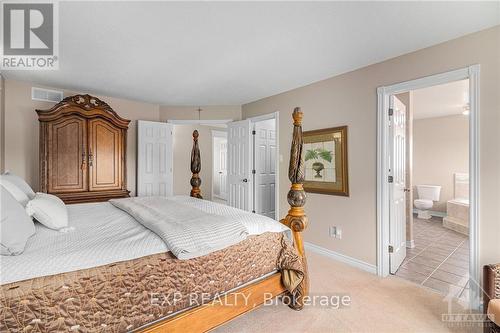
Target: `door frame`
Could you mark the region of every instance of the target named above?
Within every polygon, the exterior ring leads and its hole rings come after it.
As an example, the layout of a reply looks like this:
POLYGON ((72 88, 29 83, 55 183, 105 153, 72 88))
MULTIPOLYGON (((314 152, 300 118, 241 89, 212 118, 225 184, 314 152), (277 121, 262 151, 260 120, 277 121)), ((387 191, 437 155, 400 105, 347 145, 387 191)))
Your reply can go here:
MULTIPOLYGON (((251 122, 253 131, 255 128, 255 123, 261 121, 272 119, 276 120, 275 121, 276 137, 276 168, 275 173, 276 177, 275 190, 275 220, 279 221, 280 214, 279 207, 279 176, 280 162, 279 129, 279 110, 271 113, 253 117, 248 118, 251 122)), ((255 153, 255 141, 253 137, 251 148, 251 155, 252 159, 251 161, 252 165, 251 168, 254 169, 255 153)), ((255 208, 255 179, 253 179, 252 192, 253 208, 255 208)), ((252 174, 253 178, 256 177, 252 174)))
MULTIPOLYGON (((217 137, 221 137, 226 139, 227 142, 227 130, 225 131, 221 129, 222 130, 216 130, 212 129, 211 132, 211 136, 212 156, 212 175, 211 194, 211 198, 215 197, 221 200, 224 200, 218 196, 215 196, 214 191, 214 185, 213 187, 214 182, 214 178, 215 172, 214 174, 215 168, 215 151, 214 138, 217 137)), ((225 200, 227 201, 227 196, 225 200)), ((226 156, 226 160, 227 162, 227 158, 226 156)))
POLYGON ((388 276, 390 267, 389 262, 389 184, 387 180, 389 175, 388 169, 389 139, 389 118, 388 114, 389 104, 389 96, 414 90, 461 80, 469 79, 469 101, 470 105, 469 124, 469 209, 469 241, 470 245, 469 262, 469 277, 476 282, 471 284, 469 299, 471 308, 475 309, 479 308, 481 294, 479 285, 480 279, 480 273, 478 256, 479 252, 479 170, 479 117, 480 107, 479 103, 480 65, 476 64, 467 67, 421 78, 386 86, 377 87, 377 275, 383 277, 388 276))

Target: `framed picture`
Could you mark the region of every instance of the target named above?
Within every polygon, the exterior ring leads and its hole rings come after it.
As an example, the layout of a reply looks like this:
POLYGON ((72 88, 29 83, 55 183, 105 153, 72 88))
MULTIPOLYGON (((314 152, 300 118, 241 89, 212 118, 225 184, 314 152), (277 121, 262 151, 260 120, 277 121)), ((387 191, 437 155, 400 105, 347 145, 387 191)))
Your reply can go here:
POLYGON ((303 132, 303 147, 305 163, 305 175, 304 188, 306 192, 345 196, 349 196, 348 179, 347 154, 347 126, 337 127, 303 132))

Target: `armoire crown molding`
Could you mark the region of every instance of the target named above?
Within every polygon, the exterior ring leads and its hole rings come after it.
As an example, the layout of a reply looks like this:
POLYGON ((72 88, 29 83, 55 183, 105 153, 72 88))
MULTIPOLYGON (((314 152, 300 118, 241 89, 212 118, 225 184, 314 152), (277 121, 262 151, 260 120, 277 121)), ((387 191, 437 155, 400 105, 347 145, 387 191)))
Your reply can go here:
POLYGON ((36 110, 40 122, 48 122, 59 118, 64 115, 77 114, 84 117, 89 118, 101 117, 111 122, 118 127, 124 129, 128 128, 130 121, 121 117, 105 102, 96 97, 86 94, 82 95, 75 95, 64 98, 63 100, 47 110, 36 110), (85 111, 83 112, 79 111, 78 109, 85 111))

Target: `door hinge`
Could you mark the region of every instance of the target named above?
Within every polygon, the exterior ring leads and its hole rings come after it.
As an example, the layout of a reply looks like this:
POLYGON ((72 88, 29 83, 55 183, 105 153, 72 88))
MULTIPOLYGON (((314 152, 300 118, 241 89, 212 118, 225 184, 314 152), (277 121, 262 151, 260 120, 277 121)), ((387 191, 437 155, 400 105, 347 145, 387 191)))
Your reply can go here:
POLYGON ((394 249, 392 245, 389 245, 388 247, 388 251, 389 253, 393 253, 394 251, 394 249))
POLYGON ((254 170, 256 169, 252 170, 252 174, 256 174, 256 170, 254 170))
POLYGON ((254 130, 252 130, 252 135, 256 135, 256 131, 254 130))
POLYGON ((389 183, 393 183, 393 176, 388 176, 388 181, 389 183))
POLYGON ((388 113, 389 116, 393 116, 394 111, 393 108, 389 108, 388 113))

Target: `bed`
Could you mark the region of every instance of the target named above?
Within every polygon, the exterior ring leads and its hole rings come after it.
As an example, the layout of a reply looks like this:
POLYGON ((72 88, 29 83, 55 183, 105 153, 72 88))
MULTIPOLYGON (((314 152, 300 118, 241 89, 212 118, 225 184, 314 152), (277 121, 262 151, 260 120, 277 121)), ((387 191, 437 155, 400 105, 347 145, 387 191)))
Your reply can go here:
POLYGON ((288 198, 291 207, 289 213, 280 223, 265 217, 201 199, 199 172, 200 158, 197 133, 193 133, 191 195, 165 198, 165 206, 172 205, 203 214, 241 223, 246 231, 246 236, 235 244, 182 260, 174 249, 169 247, 160 234, 140 221, 141 217, 120 208, 116 203, 108 202, 68 205, 70 226, 66 232, 58 232, 37 225, 35 235, 29 241, 23 254, 16 256, 2 256, 0 270, 1 281, 0 300, 0 332, 173 332, 180 331, 200 332, 207 331, 262 304, 266 300, 288 292, 290 297, 289 307, 298 310, 302 308, 308 289, 307 268, 301 234, 308 223, 304 213, 305 194, 302 188, 303 170, 301 125, 302 113, 297 107, 293 113, 294 131, 291 149, 289 176, 292 183, 288 198))

